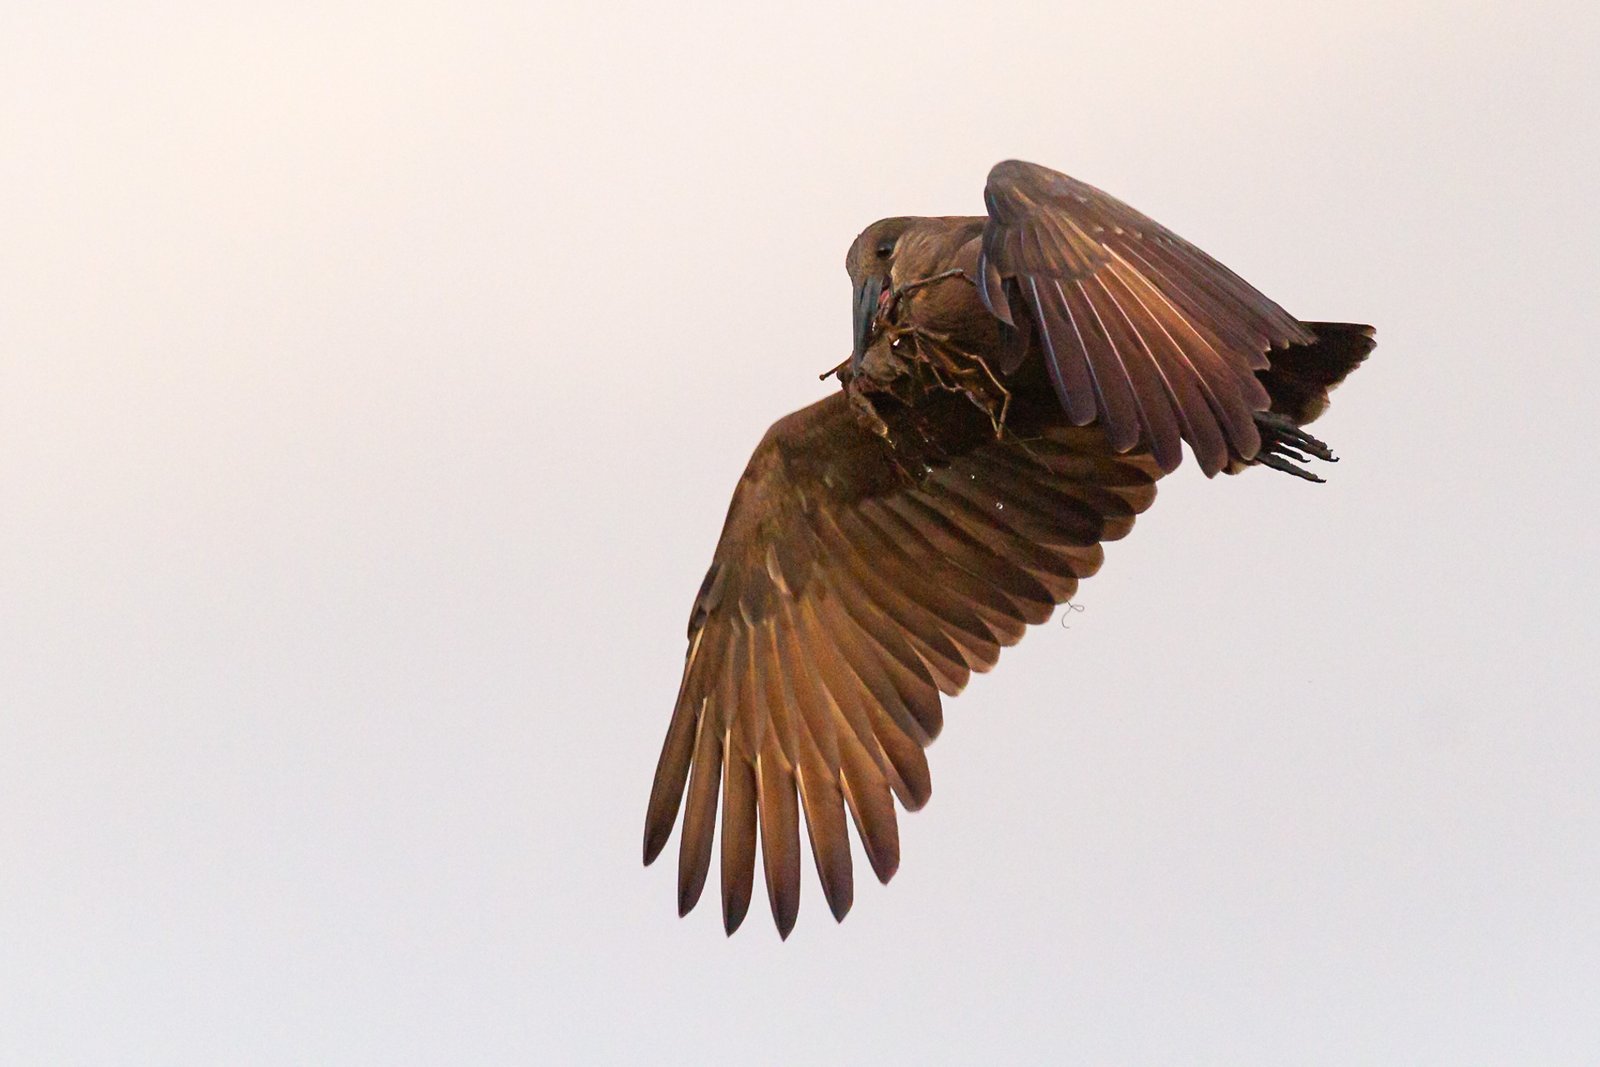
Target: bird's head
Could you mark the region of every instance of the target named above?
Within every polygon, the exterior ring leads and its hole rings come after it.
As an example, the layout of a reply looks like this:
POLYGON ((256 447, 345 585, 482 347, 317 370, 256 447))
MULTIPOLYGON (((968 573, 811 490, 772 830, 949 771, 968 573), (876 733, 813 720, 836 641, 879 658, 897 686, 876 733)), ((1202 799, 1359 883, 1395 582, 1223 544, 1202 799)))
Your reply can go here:
POLYGON ((880 220, 867 227, 853 242, 847 255, 846 265, 853 289, 853 338, 852 369, 858 366, 870 342, 877 317, 892 290, 892 273, 897 245, 907 229, 917 220, 912 217, 895 217, 880 220))

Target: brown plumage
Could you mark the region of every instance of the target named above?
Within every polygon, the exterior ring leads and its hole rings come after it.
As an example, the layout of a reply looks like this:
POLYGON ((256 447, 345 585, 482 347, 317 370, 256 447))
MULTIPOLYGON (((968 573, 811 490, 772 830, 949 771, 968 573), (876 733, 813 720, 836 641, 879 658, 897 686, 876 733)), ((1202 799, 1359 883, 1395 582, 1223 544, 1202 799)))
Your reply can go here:
POLYGON ((682 807, 678 889, 680 915, 696 905, 708 876, 720 811, 720 877, 725 929, 736 930, 751 903, 758 841, 768 899, 780 934, 786 938, 796 918, 801 881, 800 830, 803 822, 826 901, 839 920, 851 907, 854 880, 847 817, 877 878, 887 883, 900 862, 894 799, 914 811, 932 794, 924 750, 942 726, 941 694, 952 697, 1101 566, 1104 542, 1122 538, 1154 497, 1156 480, 1179 464, 1185 440, 1207 476, 1263 464, 1318 481, 1300 464, 1333 456, 1301 427, 1324 411, 1328 394, 1374 347, 1370 326, 1300 322, 1194 246, 1099 190, 1034 164, 1008 161, 992 169, 985 192, 987 217, 890 218, 866 228, 846 259, 855 294, 855 352, 837 371, 844 389, 777 422, 758 446, 737 486, 716 552, 690 616, 687 663, 650 798, 643 849, 647 865, 663 848, 682 807))

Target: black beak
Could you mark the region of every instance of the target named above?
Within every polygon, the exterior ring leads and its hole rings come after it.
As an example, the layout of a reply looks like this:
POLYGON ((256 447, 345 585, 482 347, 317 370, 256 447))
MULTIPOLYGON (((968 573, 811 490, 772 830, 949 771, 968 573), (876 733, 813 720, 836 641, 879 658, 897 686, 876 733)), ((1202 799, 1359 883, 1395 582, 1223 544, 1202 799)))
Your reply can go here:
POLYGON ((853 324, 854 332, 854 344, 851 361, 851 370, 857 370, 871 339, 878 312, 878 306, 886 285, 886 279, 879 275, 869 275, 862 279, 855 291, 853 324))

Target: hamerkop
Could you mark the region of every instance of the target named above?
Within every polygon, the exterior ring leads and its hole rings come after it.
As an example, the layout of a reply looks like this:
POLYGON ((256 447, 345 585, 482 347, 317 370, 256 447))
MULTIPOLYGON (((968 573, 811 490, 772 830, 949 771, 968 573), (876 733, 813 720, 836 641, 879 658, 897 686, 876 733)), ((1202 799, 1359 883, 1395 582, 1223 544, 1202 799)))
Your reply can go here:
POLYGON ((758 839, 771 909, 782 937, 794 926, 800 893, 802 813, 825 900, 841 920, 854 899, 847 809, 875 875, 886 883, 900 863, 895 801, 915 811, 932 792, 924 750, 942 728, 941 694, 954 696, 1032 624, 1045 622, 1103 562, 1102 542, 1122 538, 1153 500, 1156 480, 1179 465, 1184 441, 1207 476, 1264 466, 1320 482, 1303 464, 1335 458, 1303 428, 1325 411, 1329 394, 1373 349, 1371 326, 1300 321, 1198 248, 1099 189, 1038 165, 1008 160, 988 174, 985 217, 884 218, 857 236, 845 260, 853 289, 854 351, 833 373, 843 389, 778 421, 762 439, 737 485, 713 560, 692 608, 684 673, 649 800, 643 851, 647 865, 660 853, 683 806, 677 889, 680 915, 696 904, 708 874, 720 804, 722 918, 729 934, 742 922, 751 900, 758 839))

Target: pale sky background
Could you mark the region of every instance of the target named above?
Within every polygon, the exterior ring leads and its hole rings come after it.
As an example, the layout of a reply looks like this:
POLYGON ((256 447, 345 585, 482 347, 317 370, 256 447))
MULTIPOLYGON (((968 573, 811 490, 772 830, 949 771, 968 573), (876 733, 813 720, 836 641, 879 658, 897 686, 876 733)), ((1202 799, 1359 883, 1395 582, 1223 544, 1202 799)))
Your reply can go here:
POLYGON ((1592 1064, 1600 1061, 1600 588, 1595 557, 1600 371, 1597 20, 1587 3, 1007 4, 809 5, 801 16, 724 6, 6 4, 0 27, 0 1056, 3 1064, 1067 1063, 1592 1064), (825 393, 815 377, 848 351, 847 243, 880 215, 975 213, 988 166, 1016 155, 1097 183, 1200 243, 1300 316, 1375 322, 1381 345, 1317 427, 1344 458, 1321 488, 1265 472, 1207 483, 1189 461, 1078 599, 1086 611, 1036 631, 948 708, 928 809, 902 820, 903 866, 888 889, 865 877, 845 924, 832 923, 809 868, 797 932, 780 944, 761 897, 730 942, 713 901, 677 920, 672 862, 639 867, 643 804, 682 665, 684 624, 739 470, 769 422, 825 393))

